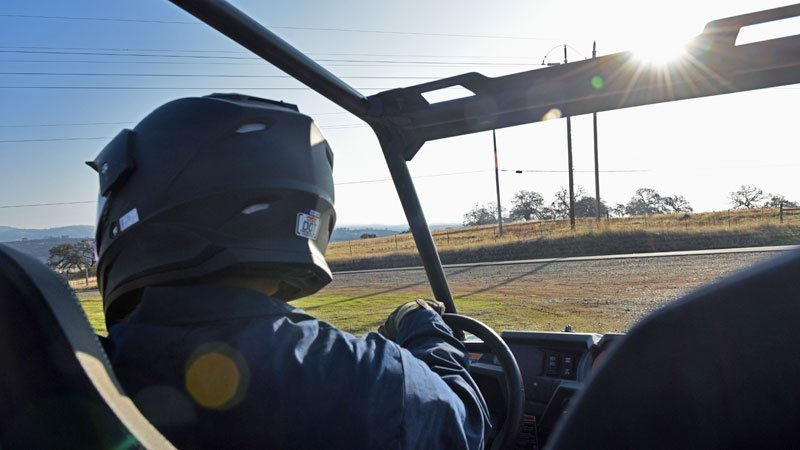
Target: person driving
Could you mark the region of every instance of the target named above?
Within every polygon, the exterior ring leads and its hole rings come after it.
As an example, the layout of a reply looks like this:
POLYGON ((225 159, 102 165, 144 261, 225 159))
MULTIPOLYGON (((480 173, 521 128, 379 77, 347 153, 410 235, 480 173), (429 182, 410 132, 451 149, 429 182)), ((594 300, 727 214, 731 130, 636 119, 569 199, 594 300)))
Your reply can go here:
POLYGON ((105 344, 110 361, 125 391, 144 414, 177 448, 276 448, 481 449, 490 426, 485 402, 468 372, 465 348, 442 319, 443 304, 430 300, 417 300, 397 307, 378 332, 357 338, 286 303, 315 293, 332 280, 324 255, 335 221, 331 148, 312 120, 290 104, 234 94, 215 94, 205 97, 177 99, 158 108, 131 130, 122 130, 89 165, 98 171, 100 182, 97 229, 98 277, 109 334, 105 344))

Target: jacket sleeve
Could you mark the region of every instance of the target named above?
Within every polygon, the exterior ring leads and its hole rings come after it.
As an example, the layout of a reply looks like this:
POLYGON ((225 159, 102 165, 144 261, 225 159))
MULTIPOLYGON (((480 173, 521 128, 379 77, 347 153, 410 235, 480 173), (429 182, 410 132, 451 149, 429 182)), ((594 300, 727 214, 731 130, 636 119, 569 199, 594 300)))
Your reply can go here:
POLYGON ((401 357, 405 374, 405 401, 406 431, 419 440, 423 435, 431 438, 420 442, 419 448, 463 448, 476 449, 481 448, 490 424, 486 405, 477 386, 467 370, 466 349, 439 315, 432 311, 421 309, 403 319, 398 329, 397 343, 408 351, 413 358, 401 357), (439 433, 431 433, 431 426, 439 427, 439 433), (432 377, 431 371, 437 375, 432 377))

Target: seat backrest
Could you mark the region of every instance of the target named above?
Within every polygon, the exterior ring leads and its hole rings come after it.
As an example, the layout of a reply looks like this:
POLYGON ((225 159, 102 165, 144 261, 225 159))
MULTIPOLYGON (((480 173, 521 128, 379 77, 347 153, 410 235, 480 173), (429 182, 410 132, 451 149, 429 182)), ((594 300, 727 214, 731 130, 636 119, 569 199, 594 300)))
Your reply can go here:
POLYGON ((587 385, 570 406, 548 445, 548 450, 605 448, 624 449, 663 449, 796 448, 800 411, 800 252, 794 251, 700 289, 654 313, 633 328, 600 364, 587 385))
POLYGON ((171 444, 145 419, 122 390, 93 331, 77 299, 60 278, 40 262, 6 246, 0 245, 0 381, 0 447, 4 450, 39 448, 79 448, 83 449, 102 448, 128 449, 133 448, 173 448, 171 444))

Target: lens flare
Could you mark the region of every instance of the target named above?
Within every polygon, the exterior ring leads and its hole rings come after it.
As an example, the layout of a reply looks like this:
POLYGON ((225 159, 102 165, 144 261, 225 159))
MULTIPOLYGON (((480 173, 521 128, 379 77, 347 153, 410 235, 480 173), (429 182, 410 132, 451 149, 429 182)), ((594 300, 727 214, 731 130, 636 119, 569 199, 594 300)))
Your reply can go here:
POLYGON ((185 381, 187 390, 197 404, 207 409, 224 409, 236 403, 243 396, 247 383, 247 370, 240 358, 236 357, 235 351, 229 348, 220 346, 215 346, 197 351, 186 368, 185 381))

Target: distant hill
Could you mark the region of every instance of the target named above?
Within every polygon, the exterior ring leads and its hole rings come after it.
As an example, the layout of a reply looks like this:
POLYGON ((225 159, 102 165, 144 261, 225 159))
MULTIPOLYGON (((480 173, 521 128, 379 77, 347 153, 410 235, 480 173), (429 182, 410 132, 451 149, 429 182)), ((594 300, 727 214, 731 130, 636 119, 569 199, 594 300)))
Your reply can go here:
POLYGON ((5 226, 0 226, 0 242, 22 252, 30 255, 41 261, 45 262, 49 256, 49 249, 57 245, 65 243, 73 243, 85 239, 92 239, 94 236, 94 227, 85 225, 76 225, 74 226, 68 226, 43 229, 23 229, 5 226))
MULTIPOLYGON (((366 233, 370 234, 374 234, 378 237, 390 236, 407 231, 409 228, 406 224, 396 225, 353 225, 335 228, 330 241, 333 242, 355 240, 360 239, 360 236, 366 233)), ((429 226, 433 230, 461 227, 461 224, 433 224, 429 226)))
POLYGON ((365 233, 374 234, 378 237, 390 236, 401 232, 398 230, 393 230, 386 228, 381 229, 373 228, 335 228, 330 239, 331 242, 355 240, 360 239, 360 236, 365 233))
POLYGON ((94 227, 86 225, 76 225, 74 226, 69 226, 44 229, 23 229, 4 226, 0 226, 0 242, 7 242, 27 240, 36 240, 58 238, 69 238, 80 239, 93 238, 94 232, 94 227))
POLYGON ((29 239, 11 242, 3 242, 2 244, 34 257, 39 260, 46 263, 49 256, 49 250, 53 247, 65 243, 75 243, 87 238, 59 238, 37 239, 29 239))
MULTIPOLYGON (((11 247, 33 256, 42 261, 46 261, 49 255, 49 249, 60 244, 94 238, 94 227, 86 225, 76 225, 44 229, 23 229, 4 226, 0 226, 0 242, 11 247)), ((404 224, 392 225, 371 224, 367 225, 354 225, 335 228, 330 242, 357 240, 365 233, 374 234, 378 237, 390 236, 404 232, 408 230, 408 226, 404 224)), ((433 224, 429 227, 433 230, 461 227, 460 224, 433 224)))

